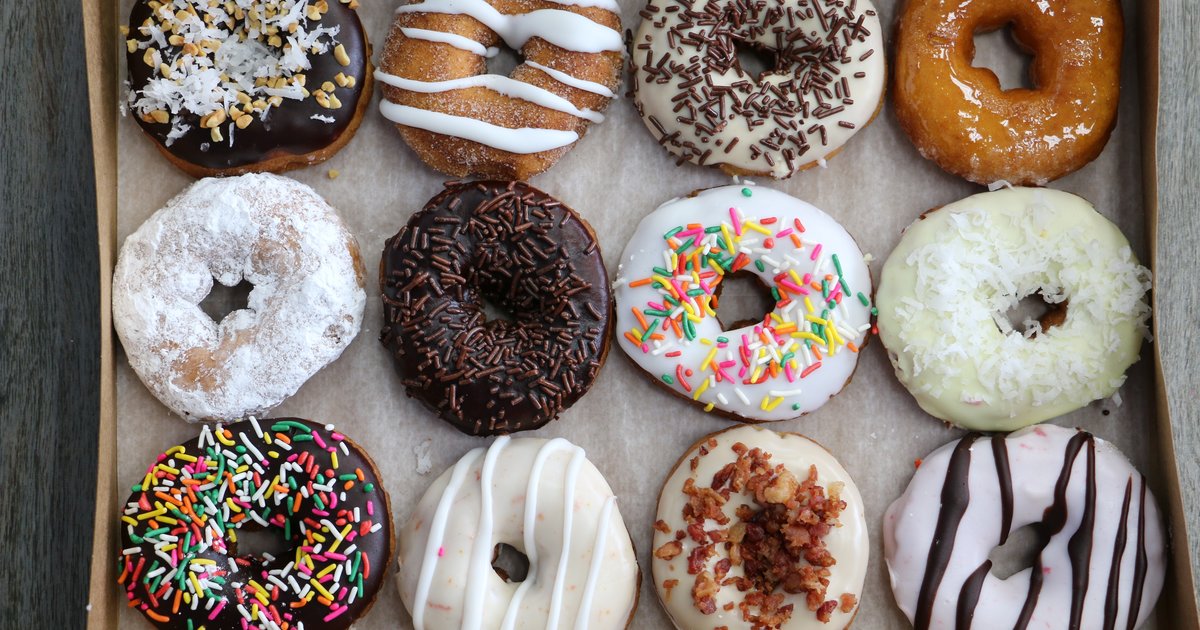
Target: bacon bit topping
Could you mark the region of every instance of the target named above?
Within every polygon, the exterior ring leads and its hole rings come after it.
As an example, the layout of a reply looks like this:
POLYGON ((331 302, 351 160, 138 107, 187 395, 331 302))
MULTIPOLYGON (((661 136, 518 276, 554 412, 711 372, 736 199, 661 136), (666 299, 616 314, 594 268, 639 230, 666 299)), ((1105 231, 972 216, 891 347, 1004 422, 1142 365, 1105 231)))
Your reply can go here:
MULTIPOLYGON (((738 443, 731 448, 738 457, 714 474, 710 487, 698 486, 691 478, 685 481, 683 491, 689 498, 683 509, 687 533, 657 550, 654 556, 670 560, 681 553, 683 537, 695 544, 688 556, 688 574, 696 576, 692 589, 693 603, 702 614, 712 614, 717 610, 715 597, 722 587, 730 586, 745 594, 740 605, 742 619, 757 628, 780 628, 794 615, 794 604, 784 604, 788 595, 803 595, 806 607, 820 621, 827 624, 835 611, 851 612, 857 604, 856 596, 846 593, 837 599, 827 598, 830 570, 837 562, 826 546, 825 537, 840 524, 839 516, 847 504, 839 498, 844 484, 819 485, 816 467, 811 465, 803 479, 781 465, 772 465, 770 454, 738 443), (733 511, 739 521, 732 524, 724 508, 734 494, 748 495, 753 503, 740 505, 733 511), (717 544, 725 552, 710 570, 705 570, 709 559, 718 553, 717 544), (732 567, 741 566, 741 575, 729 576, 732 567), (719 527, 705 529, 712 522, 719 527)), ((699 448, 702 457, 716 448, 716 440, 710 440, 699 448)), ((665 533, 664 525, 655 527, 665 533)))
POLYGON ((655 530, 665 534, 670 533, 670 527, 664 520, 660 519, 655 522, 654 526, 655 530))

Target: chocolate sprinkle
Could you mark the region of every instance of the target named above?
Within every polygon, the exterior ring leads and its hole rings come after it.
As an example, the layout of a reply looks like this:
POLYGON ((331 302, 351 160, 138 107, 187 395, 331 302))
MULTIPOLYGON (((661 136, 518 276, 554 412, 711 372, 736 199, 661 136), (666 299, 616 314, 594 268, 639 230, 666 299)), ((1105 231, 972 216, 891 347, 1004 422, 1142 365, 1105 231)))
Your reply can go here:
POLYGON ((585 222, 560 202, 523 182, 476 182, 450 185, 413 216, 405 227, 386 243, 380 268, 385 318, 380 341, 392 352, 407 395, 418 399, 459 430, 472 435, 495 435, 539 428, 555 418, 587 392, 605 359, 610 334, 612 302, 607 275, 596 240, 585 222), (512 314, 513 320, 488 319, 483 311, 485 299, 512 314))

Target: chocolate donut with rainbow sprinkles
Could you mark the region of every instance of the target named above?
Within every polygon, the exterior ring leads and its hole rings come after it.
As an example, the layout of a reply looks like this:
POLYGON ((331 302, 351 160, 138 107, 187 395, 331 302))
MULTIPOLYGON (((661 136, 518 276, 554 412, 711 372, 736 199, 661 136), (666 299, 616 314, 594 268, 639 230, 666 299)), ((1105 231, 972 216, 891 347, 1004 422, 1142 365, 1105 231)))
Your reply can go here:
POLYGON ((806 202, 768 188, 740 184, 704 190, 665 203, 641 221, 621 258, 615 289, 619 346, 652 380, 709 411, 715 411, 741 421, 757 422, 790 419, 816 410, 848 383, 872 328, 872 280, 863 255, 851 235, 830 216, 806 202), (770 290, 775 307, 759 319, 732 329, 718 319, 716 310, 724 280, 738 272, 749 273, 770 290))

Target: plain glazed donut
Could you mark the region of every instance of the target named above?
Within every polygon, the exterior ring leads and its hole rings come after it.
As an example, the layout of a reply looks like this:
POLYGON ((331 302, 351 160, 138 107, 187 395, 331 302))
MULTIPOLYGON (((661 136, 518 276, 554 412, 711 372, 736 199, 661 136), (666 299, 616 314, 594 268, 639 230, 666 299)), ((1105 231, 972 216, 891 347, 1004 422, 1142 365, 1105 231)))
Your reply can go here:
POLYGON ((852 136, 871 122, 882 105, 886 74, 882 27, 876 10, 870 0, 768 0, 761 2, 651 0, 641 13, 643 20, 634 39, 631 57, 634 103, 654 138, 682 162, 717 167, 730 175, 760 175, 784 178, 821 163, 836 154, 852 136), (739 64, 738 49, 749 47, 773 55, 775 64, 756 78, 739 64))
POLYGON ((126 48, 130 84, 126 102, 142 129, 170 162, 195 177, 236 175, 251 172, 281 172, 322 162, 345 146, 354 135, 371 99, 370 47, 356 10, 358 0, 246 0, 231 2, 137 0, 132 11, 126 48))
POLYGON ((659 498, 653 545, 653 577, 660 598, 676 627, 682 630, 787 628, 791 629, 848 628, 855 617, 867 569, 869 548, 862 498, 847 472, 827 450, 804 436, 744 426, 708 435, 685 452, 664 484, 659 498))
POLYGON ((399 592, 417 630, 500 628, 506 630, 531 627, 618 630, 628 627, 637 604, 640 575, 632 544, 609 485, 580 448, 563 439, 511 439, 503 435, 489 447, 473 449, 431 485, 400 532, 399 592), (522 582, 511 582, 493 569, 494 553, 504 543, 529 557, 529 573, 522 582))
POLYGON ((177 630, 188 628, 301 628, 346 629, 369 610, 385 579, 394 548, 389 502, 372 461, 362 449, 330 426, 294 418, 257 421, 253 418, 223 427, 204 425, 197 439, 169 449, 157 457, 126 502, 122 515, 120 577, 129 603, 159 628, 177 630), (265 529, 278 536, 288 549, 281 555, 238 553, 238 534, 265 529))
POLYGON ((525 179, 549 169, 594 124, 604 120, 600 112, 613 100, 620 78, 623 46, 618 6, 614 0, 425 0, 398 7, 376 77, 384 86, 380 110, 424 162, 435 169, 459 177, 470 175, 507 180, 525 179), (487 74, 486 58, 496 55, 501 44, 520 52, 523 61, 507 76, 487 74))
POLYGON ((474 182, 451 185, 410 218, 406 226, 386 242, 380 266, 385 321, 380 340, 392 354, 408 396, 416 398, 460 431, 473 435, 494 435, 536 429, 556 418, 587 392, 603 364, 609 348, 612 304, 606 269, 591 227, 567 206, 524 182, 474 182), (488 318, 483 309, 486 300, 511 313, 512 321, 488 318))
POLYGON ((190 421, 228 420, 266 412, 296 392, 311 376, 338 357, 359 332, 365 303, 364 272, 358 245, 335 211, 308 186, 286 178, 261 173, 233 178, 200 180, 168 203, 125 240, 113 276, 113 322, 132 367, 151 392, 170 409, 190 421), (216 282, 232 287, 244 280, 254 285, 245 308, 231 313, 216 323, 199 306, 216 282))
POLYGON ((1015 188, 975 195, 932 211, 910 225, 884 266, 877 296, 879 333, 898 377, 927 413, 967 428, 986 431, 1009 431, 1053 418, 1115 393, 1125 381, 1125 371, 1137 360, 1150 310, 1144 298, 1150 286, 1150 271, 1138 263, 1121 231, 1079 196, 1049 189, 1015 188), (1057 307, 1052 321, 1039 322, 1023 332, 1013 328, 1004 314, 1032 294, 1057 307))
POLYGON ((973 433, 924 457, 904 494, 889 507, 883 522, 885 554, 895 600, 917 630, 936 628, 1012 629, 1135 628, 1149 617, 1163 585, 1166 561, 1164 524, 1144 478, 1114 446, 1084 431, 1042 424, 1007 436, 982 437, 973 433), (1042 548, 1033 566, 1002 580, 991 573, 990 551, 1006 542, 1010 533, 1029 526, 1038 534, 1042 548))
POLYGON ((854 372, 861 347, 866 343, 871 327, 871 274, 854 239, 833 218, 807 203, 766 187, 727 186, 700 191, 665 203, 641 221, 625 249, 614 286, 617 305, 618 344, 648 376, 677 395, 738 420, 755 422, 791 419, 817 409, 843 388, 854 372), (741 271, 752 273, 771 291, 776 306, 760 320, 747 323, 719 321, 715 313, 723 279, 741 271))
POLYGON ((984 185, 1004 180, 1017 185, 1041 185, 1081 168, 1100 154, 1115 124, 1118 109, 1123 22, 1119 0, 971 0, 908 0, 899 18, 896 43, 895 100, 897 118, 922 155, 949 172, 984 185), (999 28, 1010 23, 1016 40, 1035 55, 1029 70, 1033 88, 1003 90, 995 74, 988 69, 972 66, 975 34, 999 28))

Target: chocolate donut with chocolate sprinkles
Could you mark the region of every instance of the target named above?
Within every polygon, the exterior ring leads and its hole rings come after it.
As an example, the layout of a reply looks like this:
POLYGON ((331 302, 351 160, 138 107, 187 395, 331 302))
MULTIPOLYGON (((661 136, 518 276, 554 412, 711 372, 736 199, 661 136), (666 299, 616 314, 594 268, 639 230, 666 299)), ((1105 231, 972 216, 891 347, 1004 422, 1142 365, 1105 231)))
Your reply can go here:
POLYGON ((450 183, 385 244, 380 269, 385 318, 381 341, 393 355, 406 391, 462 432, 480 437, 536 429, 551 421, 586 393, 602 366, 609 347, 612 304, 608 277, 595 236, 588 224, 561 202, 524 182, 450 183), (486 302, 508 313, 513 319, 489 318, 483 310, 486 302))

